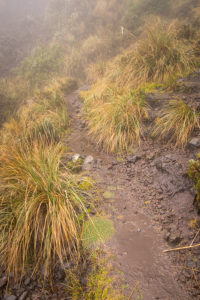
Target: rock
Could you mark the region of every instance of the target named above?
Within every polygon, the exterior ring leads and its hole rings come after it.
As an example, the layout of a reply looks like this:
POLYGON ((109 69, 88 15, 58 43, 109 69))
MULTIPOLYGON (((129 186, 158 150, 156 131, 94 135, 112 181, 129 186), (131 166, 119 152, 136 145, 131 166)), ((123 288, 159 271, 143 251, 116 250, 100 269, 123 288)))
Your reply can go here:
POLYGON ((200 147, 200 136, 196 137, 195 137, 190 140, 189 145, 196 147, 200 147))
POLYGON ((140 157, 142 156, 136 155, 132 156, 128 156, 127 158, 127 162, 130 163, 135 163, 142 158, 140 157))
POLYGON ((24 283, 26 286, 29 285, 31 281, 30 278, 27 278, 24 282, 24 283))
POLYGON ((79 154, 75 154, 74 156, 73 154, 72 160, 75 164, 77 162, 80 157, 81 159, 81 155, 79 154))
POLYGON ((15 300, 18 298, 14 295, 5 294, 3 299, 6 300, 15 300))
POLYGON ((7 283, 7 279, 8 278, 4 277, 0 279, 0 288, 3 288, 7 283))
POLYGON ((93 156, 90 155, 86 157, 84 161, 84 166, 86 166, 93 163, 94 161, 94 160, 93 156))
POLYGON ((19 298, 19 300, 25 300, 27 298, 28 294, 28 292, 27 291, 23 292, 23 293, 19 298))
POLYGON ((174 231, 176 232, 171 233, 169 237, 168 241, 172 246, 177 245, 181 242, 182 238, 181 239, 180 234, 178 231, 174 231))

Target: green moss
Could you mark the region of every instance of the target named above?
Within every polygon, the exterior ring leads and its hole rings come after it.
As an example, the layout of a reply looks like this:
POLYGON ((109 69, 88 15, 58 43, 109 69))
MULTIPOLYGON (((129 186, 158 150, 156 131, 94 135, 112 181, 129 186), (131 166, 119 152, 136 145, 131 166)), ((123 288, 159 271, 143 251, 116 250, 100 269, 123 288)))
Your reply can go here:
POLYGON ((94 183, 93 179, 89 177, 84 178, 83 180, 79 185, 79 187, 81 190, 88 191, 93 187, 94 183))
POLYGON ((81 158, 79 158, 76 162, 72 162, 74 161, 72 160, 67 163, 67 167, 74 173, 79 173, 82 169, 83 164, 84 160, 81 158))
POLYGON ((89 220, 85 222, 83 229, 82 237, 83 245, 86 248, 97 246, 102 242, 105 242, 111 238, 114 233, 114 226, 112 221, 108 219, 101 217, 94 217, 89 219, 89 220))
POLYGON ((193 181, 195 185, 194 186, 195 190, 196 188, 197 194, 197 203, 200 209, 200 152, 198 155, 198 159, 196 160, 191 159, 189 162, 189 166, 188 173, 189 176, 193 181))
POLYGON ((88 255, 90 260, 84 260, 84 262, 81 266, 79 265, 73 270, 67 273, 66 278, 67 288, 67 292, 70 297, 69 299, 76 300, 82 299, 87 300, 124 300, 128 298, 123 295, 123 291, 128 285, 124 285, 121 287, 117 287, 115 283, 119 283, 119 272, 114 277, 113 273, 117 271, 113 267, 108 261, 111 258, 102 258, 102 251, 94 251, 89 257, 89 252, 88 255))
POLYGON ((104 191, 103 197, 106 199, 110 199, 115 197, 115 193, 110 191, 106 191, 105 193, 104 191))
POLYGON ((157 92, 159 92, 157 91, 162 92, 167 88, 166 85, 153 82, 151 83, 149 83, 143 84, 138 87, 138 91, 140 91, 146 94, 151 93, 157 92))

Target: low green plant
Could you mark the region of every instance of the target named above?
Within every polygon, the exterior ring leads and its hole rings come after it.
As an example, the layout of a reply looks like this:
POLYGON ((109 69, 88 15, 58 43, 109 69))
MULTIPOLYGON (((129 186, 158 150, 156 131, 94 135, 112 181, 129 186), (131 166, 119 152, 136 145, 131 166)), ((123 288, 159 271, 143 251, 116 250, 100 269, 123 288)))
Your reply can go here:
POLYGON ((124 92, 115 88, 111 87, 97 93, 86 93, 85 99, 86 115, 90 129, 89 133, 95 136, 97 143, 103 146, 104 149, 111 152, 116 151, 129 150, 127 149, 135 144, 140 144, 141 138, 143 134, 143 121, 148 118, 148 112, 149 108, 146 101, 144 93, 128 92, 124 92))
POLYGON ((79 159, 75 162, 72 160, 71 160, 67 163, 67 167, 74 173, 79 173, 82 169, 82 168, 84 161, 82 158, 77 158, 79 159))
POLYGON ((153 133, 153 136, 157 137, 160 139, 166 139, 170 142, 174 143, 176 147, 185 147, 192 133, 197 126, 199 129, 199 114, 195 107, 189 104, 182 100, 172 100, 169 104, 165 109, 161 116, 157 118, 153 133))
POLYGON ((189 177, 193 180, 194 184, 195 184, 194 187, 195 188, 197 192, 197 196, 196 198, 199 209, 200 207, 200 153, 199 153, 196 160, 192 159, 189 162, 189 166, 188 173, 189 177))
POLYGON ((85 258, 79 266, 75 267, 72 271, 67 273, 66 282, 66 287, 67 291, 70 296, 70 299, 76 300, 80 299, 89 300, 100 300, 98 299, 107 300, 124 300, 128 298, 123 295, 123 288, 116 287, 119 280, 119 276, 117 275, 114 276, 113 273, 114 269, 111 264, 108 263, 108 259, 102 257, 101 251, 97 251, 92 253, 92 256, 89 252, 87 256, 91 258, 88 262, 85 258), (84 277, 87 280, 83 280, 84 277))
POLYGON ((106 218, 100 217, 93 217, 88 220, 84 223, 82 235, 83 247, 88 248, 97 247, 100 243, 105 242, 111 238, 114 233, 114 226, 112 221, 106 218))

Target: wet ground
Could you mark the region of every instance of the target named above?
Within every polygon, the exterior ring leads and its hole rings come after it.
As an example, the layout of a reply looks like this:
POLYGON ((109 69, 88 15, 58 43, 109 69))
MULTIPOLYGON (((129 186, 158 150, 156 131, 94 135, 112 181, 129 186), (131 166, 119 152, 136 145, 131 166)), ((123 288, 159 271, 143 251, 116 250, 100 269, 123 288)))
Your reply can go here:
POLYGON ((187 244, 195 236, 196 230, 188 225, 191 220, 198 217, 193 205, 194 197, 191 192, 192 185, 187 176, 188 159, 194 156, 194 151, 176 151, 151 142, 147 143, 133 155, 119 157, 102 152, 88 136, 86 122, 82 118, 82 101, 79 97, 79 90, 67 97, 72 132, 68 143, 73 153, 77 153, 84 157, 91 155, 94 159, 87 173, 94 178, 98 184, 106 192, 103 206, 105 211, 114 222, 116 230, 114 237, 108 244, 109 249, 115 256, 115 263, 118 269, 124 272, 125 281, 130 286, 126 294, 130 294, 131 289, 137 284, 142 295, 141 299, 148 300, 158 299, 167 300, 200 299, 197 290, 193 286, 194 279, 191 268, 190 280, 184 275, 185 265, 185 253, 182 254, 182 261, 179 262, 180 254, 165 254, 162 250, 174 247, 182 242, 187 244), (179 276, 183 277, 181 282, 179 276))

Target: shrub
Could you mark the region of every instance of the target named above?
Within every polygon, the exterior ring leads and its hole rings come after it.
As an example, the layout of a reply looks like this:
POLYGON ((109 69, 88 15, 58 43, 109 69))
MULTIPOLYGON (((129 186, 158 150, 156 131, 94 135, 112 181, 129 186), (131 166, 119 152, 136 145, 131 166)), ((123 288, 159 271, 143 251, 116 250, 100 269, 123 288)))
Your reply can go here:
POLYGON ((42 266, 45 265, 45 276, 49 275, 54 269, 57 259, 62 263, 69 258, 79 260, 79 247, 81 230, 80 215, 86 212, 84 205, 84 194, 78 187, 78 179, 71 175, 68 170, 62 167, 61 160, 63 153, 63 146, 60 144, 52 144, 47 147, 36 142, 30 146, 29 144, 22 144, 17 140, 13 140, 11 144, 4 144, 0 146, 0 264, 6 266, 8 273, 12 271, 16 275, 23 272, 28 264, 33 264, 35 271, 41 270, 42 266))
POLYGON ((29 96, 29 87, 30 89, 28 82, 25 80, 16 76, 16 77, 1 78, 0 81, 0 125, 8 119, 16 111, 23 102, 23 100, 29 96))
POLYGON ((62 48, 58 45, 54 44, 53 46, 49 47, 39 47, 35 49, 31 55, 24 59, 24 60, 21 64, 18 69, 19 74, 27 79, 30 83, 32 90, 36 87, 40 87, 46 83, 50 78, 54 77, 62 72, 64 67, 64 56, 62 48))
POLYGON ((199 114, 196 109, 192 105, 188 104, 182 100, 172 100, 161 116, 156 121, 154 130, 153 135, 158 137, 161 139, 166 139, 170 142, 174 142, 175 146, 179 146, 184 147, 187 143, 189 138, 196 127, 199 127, 199 114))
POLYGON ((143 132, 142 125, 144 119, 148 118, 148 107, 144 94, 137 94, 133 92, 129 92, 123 93, 123 92, 113 88, 106 88, 104 91, 96 95, 92 93, 92 97, 90 98, 89 94, 86 94, 86 117, 88 121, 90 129, 90 134, 94 135, 98 144, 101 144, 106 151, 118 151, 127 150, 136 143, 140 144, 141 137, 143 132))
POLYGON ((165 15, 169 14, 171 2, 171 0, 129 0, 127 7, 127 9, 124 16, 124 22, 128 29, 135 31, 139 29, 137 28, 141 26, 145 23, 145 19, 151 14, 156 15, 165 15))

